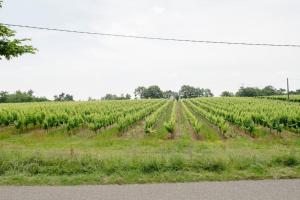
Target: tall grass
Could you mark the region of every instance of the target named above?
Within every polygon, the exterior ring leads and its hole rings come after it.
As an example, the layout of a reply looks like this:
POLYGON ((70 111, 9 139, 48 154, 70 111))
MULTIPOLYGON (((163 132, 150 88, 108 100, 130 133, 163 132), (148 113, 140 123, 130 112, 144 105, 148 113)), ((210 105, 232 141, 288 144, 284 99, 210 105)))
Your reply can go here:
POLYGON ((151 156, 145 157, 141 156, 129 157, 123 157, 99 158, 87 155, 83 156, 50 156, 40 155, 16 156, 15 154, 1 153, 0 156, 0 176, 22 174, 29 176, 42 175, 56 176, 69 175, 80 175, 95 174, 95 173, 107 175, 127 173, 134 173, 136 177, 146 174, 157 172, 186 171, 197 173, 202 171, 206 171, 216 173, 221 173, 225 171, 237 170, 239 171, 252 170, 254 166, 259 166, 265 170, 274 167, 286 167, 297 168, 300 164, 300 158, 291 154, 286 154, 275 156, 271 158, 247 156, 239 157, 241 156, 234 157, 231 155, 224 155, 220 154, 213 157, 204 155, 191 157, 178 154, 175 154, 163 156, 151 156))

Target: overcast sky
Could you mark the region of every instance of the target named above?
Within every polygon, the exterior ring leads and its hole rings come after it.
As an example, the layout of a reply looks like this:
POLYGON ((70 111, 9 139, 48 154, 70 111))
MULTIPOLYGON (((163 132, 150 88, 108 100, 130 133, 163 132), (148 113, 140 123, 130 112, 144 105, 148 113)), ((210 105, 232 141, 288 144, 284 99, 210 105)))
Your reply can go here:
MULTIPOLYGON (((199 87, 210 88, 216 96, 224 90, 236 91, 241 85, 262 87, 269 84, 279 87, 285 87, 285 80, 287 76, 292 79, 290 84, 292 89, 300 88, 300 48, 258 47, 222 45, 159 41, 83 35, 17 28, 13 28, 18 32, 17 37, 32 37, 32 44, 40 51, 35 55, 27 55, 8 61, 0 60, 0 90, 14 91, 19 89, 24 90, 33 89, 36 95, 50 97, 63 91, 73 94, 76 99, 99 98, 107 93, 133 93, 135 87, 142 85, 146 86, 157 84, 164 90, 168 89, 177 90, 184 84, 188 84, 199 87)), ((146 36, 203 40, 267 43, 292 43, 300 44, 300 0, 152 0, 133 0, 129 1, 115 0, 28 0, 24 1, 16 0, 4 0, 4 6, 0 11, 0 22, 86 31, 121 34, 132 34, 146 36)))

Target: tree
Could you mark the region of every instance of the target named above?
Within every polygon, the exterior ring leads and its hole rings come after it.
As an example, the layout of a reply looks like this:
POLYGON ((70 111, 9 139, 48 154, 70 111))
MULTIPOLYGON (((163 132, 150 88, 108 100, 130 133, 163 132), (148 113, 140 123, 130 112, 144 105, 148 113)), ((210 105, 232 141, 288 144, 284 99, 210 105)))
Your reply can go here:
POLYGON ((285 94, 286 90, 281 88, 277 90, 276 88, 270 85, 269 86, 265 86, 265 87, 261 89, 256 87, 241 87, 237 93, 236 92, 236 96, 247 97, 265 96, 280 95, 281 95, 285 94))
POLYGON ((113 100, 117 98, 117 96, 112 94, 106 94, 105 96, 100 99, 105 100, 113 100))
POLYGON ((125 97, 125 99, 129 99, 127 100, 131 99, 131 95, 130 94, 126 94, 125 97))
MULTIPOLYGON (((0 25, 0 60, 4 58, 8 60, 12 58, 13 57, 17 57, 26 53, 30 53, 33 54, 38 50, 29 45, 24 45, 23 42, 31 40, 27 38, 25 39, 15 39, 15 34, 16 32, 5 26, 1 24, 0 25)), ((2 8, 2 0, 0 0, 0 8, 2 8)))
POLYGON ((212 97, 213 95, 210 89, 198 88, 196 88, 192 86, 187 85, 183 85, 180 90, 179 92, 179 96, 182 98, 189 98, 204 97, 202 96, 208 97, 212 97))
POLYGON ((73 101, 74 99, 73 100, 73 95, 66 94, 65 99, 64 97, 64 101, 73 101))
POLYGON ((285 94, 286 93, 286 89, 280 88, 281 89, 277 90, 278 94, 281 95, 285 94))
POLYGON ((139 86, 139 87, 135 89, 134 94, 135 94, 135 98, 146 99, 150 98, 151 99, 163 98, 163 92, 160 88, 159 86, 155 85, 151 86, 150 86, 147 88, 143 86, 139 86))
POLYGON ((160 88, 159 86, 155 85, 151 86, 149 86, 145 91, 144 98, 148 98, 153 99, 163 98, 163 92, 160 88))
POLYGON ((232 97, 235 95, 231 92, 228 91, 224 91, 221 93, 221 97, 232 97))
POLYGON ((174 99, 178 100, 179 98, 179 97, 178 93, 170 90, 166 90, 168 91, 164 91, 163 94, 163 98, 166 99, 174 99))
POLYGON ((106 94, 105 96, 100 99, 103 100, 127 100, 131 99, 131 95, 129 94, 125 94, 127 95, 122 94, 119 96, 118 96, 114 94, 106 94))
POLYGON ((259 96, 261 94, 261 90, 259 88, 249 87, 240 87, 240 88, 236 94, 236 96, 245 97, 252 97, 259 96))
POLYGON ((199 97, 201 97, 205 95, 205 89, 201 88, 195 88, 194 91, 195 95, 194 93, 194 96, 199 97))
POLYGON ((6 103, 8 98, 9 93, 6 91, 1 91, 0 94, 0 103, 6 103))
POLYGON ((91 97, 88 97, 88 101, 95 101, 97 100, 91 97))
POLYGON ((214 96, 210 89, 204 89, 204 96, 207 97, 213 97, 214 96))
POLYGON ((140 87, 136 88, 134 92, 135 98, 140 98, 141 99, 145 98, 144 95, 145 95, 146 87, 142 86, 138 86, 140 87))
POLYGON ((278 93, 278 92, 275 87, 271 86, 267 86, 265 87, 261 90, 261 94, 259 95, 266 96, 277 95, 278 93))
POLYGON ((181 88, 179 92, 180 97, 183 98, 190 98, 198 96, 196 94, 195 88, 191 86, 187 85, 183 85, 182 87, 181 85, 181 88))
POLYGON ((74 95, 66 94, 62 92, 61 94, 57 95, 54 96, 54 101, 74 101, 73 96, 74 95))

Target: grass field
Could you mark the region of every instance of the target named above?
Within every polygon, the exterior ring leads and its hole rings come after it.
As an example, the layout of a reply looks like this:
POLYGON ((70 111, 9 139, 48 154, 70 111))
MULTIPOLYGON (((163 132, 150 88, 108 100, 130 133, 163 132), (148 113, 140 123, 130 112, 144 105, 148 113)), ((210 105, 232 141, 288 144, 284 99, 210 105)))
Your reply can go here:
POLYGON ((167 105, 165 111, 160 114, 150 133, 144 133, 145 119, 139 120, 121 133, 117 126, 112 125, 95 132, 86 128, 78 128, 70 131, 64 126, 44 130, 39 128, 30 127, 21 131, 12 126, 1 126, 0 131, 0 185, 34 185, 38 184, 53 185, 98 184, 115 184, 165 182, 181 182, 205 180, 220 180, 300 178, 300 139, 299 134, 284 130, 280 133, 258 126, 255 130, 255 134, 251 134, 237 127, 230 124, 227 134, 236 136, 232 137, 225 137, 219 128, 200 115, 191 110, 202 125, 199 137, 188 120, 187 116, 182 107, 182 101, 176 104, 176 124, 174 137, 170 137, 170 133, 164 128, 164 122, 170 120, 171 116, 172 104, 167 105))

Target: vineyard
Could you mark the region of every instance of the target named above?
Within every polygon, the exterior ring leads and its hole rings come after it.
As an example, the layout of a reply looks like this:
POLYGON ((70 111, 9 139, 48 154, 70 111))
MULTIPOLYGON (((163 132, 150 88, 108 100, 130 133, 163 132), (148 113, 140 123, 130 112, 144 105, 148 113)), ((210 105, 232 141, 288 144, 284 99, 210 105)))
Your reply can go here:
POLYGON ((17 131, 21 133, 29 129, 43 129, 46 131, 56 128, 63 128, 69 132, 79 129, 88 129, 98 134, 103 130, 109 127, 116 127, 120 135, 138 122, 144 120, 144 133, 150 133, 155 132, 153 127, 158 121, 163 113, 170 112, 170 118, 165 120, 162 124, 168 133, 174 138, 176 122, 176 107, 182 107, 183 113, 189 123, 193 128, 195 134, 199 135, 204 134, 201 129, 202 123, 207 123, 215 128, 224 138, 235 137, 237 133, 230 132, 230 127, 235 127, 248 134, 254 136, 255 130, 260 127, 268 128, 270 132, 275 131, 279 133, 284 130, 296 133, 300 133, 300 112, 299 105, 286 102, 270 101, 265 99, 243 98, 197 98, 199 99, 183 100, 178 102, 169 100, 101 101, 103 102, 77 102, 55 103, 35 103, 13 104, 6 104, 0 105, 0 127, 13 126, 17 131))
POLYGON ((74 102, 52 102, 5 104, 0 104, 0 184, 77 184, 157 182, 169 182, 207 180, 218 180, 260 178, 271 178, 300 177, 300 108, 298 103, 261 98, 213 97, 178 100, 137 100, 74 102))
MULTIPOLYGON (((288 101, 287 95, 280 95, 276 96, 263 96, 258 98, 263 98, 273 100, 277 100, 288 101)), ((300 95, 290 95, 289 100, 291 102, 298 102, 299 104, 300 100, 300 95)))

